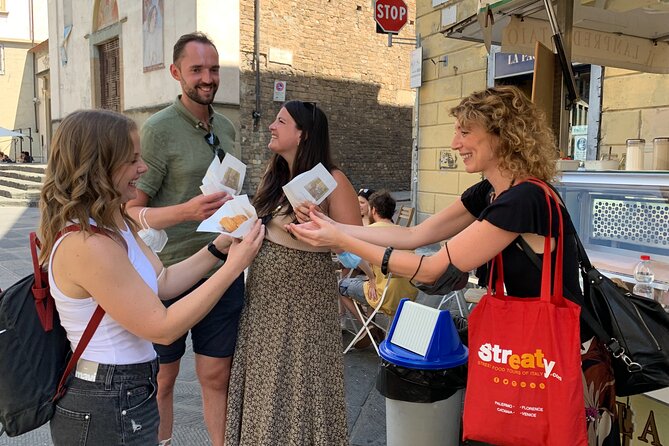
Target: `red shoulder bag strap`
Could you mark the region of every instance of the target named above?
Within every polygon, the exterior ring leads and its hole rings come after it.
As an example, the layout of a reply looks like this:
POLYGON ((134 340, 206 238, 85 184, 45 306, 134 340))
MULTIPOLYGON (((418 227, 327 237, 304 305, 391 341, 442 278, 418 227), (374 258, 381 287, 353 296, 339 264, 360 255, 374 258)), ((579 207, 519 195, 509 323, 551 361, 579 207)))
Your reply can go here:
POLYGON ((66 390, 65 385, 67 378, 74 369, 78 361, 94 334, 102 319, 105 314, 105 310, 100 306, 98 304, 74 352, 70 358, 59 382, 57 390, 53 400, 55 401, 63 396, 66 390))
MULTIPOLYGON (((542 300, 547 302, 551 300, 554 302, 563 300, 563 253, 564 225, 562 213, 560 207, 560 201, 556 194, 542 181, 535 178, 529 178, 523 181, 525 181, 535 184, 543 190, 547 206, 548 222, 549 234, 544 237, 544 249, 543 264, 541 270, 542 275, 541 290, 540 296, 542 300), (556 261, 555 271, 552 272, 551 261, 551 234, 553 218, 551 207, 551 199, 555 202, 557 210, 558 229, 558 236, 556 239, 556 261), (551 294, 551 276, 553 276, 553 290, 551 294)), ((497 273, 494 290, 496 295, 500 297, 505 297, 504 288, 504 280, 502 254, 501 252, 492 259, 489 277, 488 289, 493 290, 493 272, 497 267, 497 273)))

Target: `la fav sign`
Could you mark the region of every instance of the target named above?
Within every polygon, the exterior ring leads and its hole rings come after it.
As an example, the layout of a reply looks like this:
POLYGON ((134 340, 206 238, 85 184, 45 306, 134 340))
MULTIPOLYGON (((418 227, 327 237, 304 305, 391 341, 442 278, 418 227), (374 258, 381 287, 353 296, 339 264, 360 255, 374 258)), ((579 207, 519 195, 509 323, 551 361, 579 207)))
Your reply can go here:
POLYGON ((385 33, 398 33, 407 22, 408 18, 408 11, 407 4, 402 0, 375 0, 375 21, 385 33))

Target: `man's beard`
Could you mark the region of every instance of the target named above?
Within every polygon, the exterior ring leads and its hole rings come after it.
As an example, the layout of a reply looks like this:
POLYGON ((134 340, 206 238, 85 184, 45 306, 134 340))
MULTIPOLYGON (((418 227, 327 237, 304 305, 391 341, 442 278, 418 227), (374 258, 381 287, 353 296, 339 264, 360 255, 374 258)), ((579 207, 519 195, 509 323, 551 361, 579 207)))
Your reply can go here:
POLYGON ((210 105, 214 100, 218 87, 217 85, 211 83, 212 89, 212 94, 210 99, 206 99, 198 94, 197 87, 193 88, 184 88, 184 92, 190 99, 199 104, 204 105, 210 105))

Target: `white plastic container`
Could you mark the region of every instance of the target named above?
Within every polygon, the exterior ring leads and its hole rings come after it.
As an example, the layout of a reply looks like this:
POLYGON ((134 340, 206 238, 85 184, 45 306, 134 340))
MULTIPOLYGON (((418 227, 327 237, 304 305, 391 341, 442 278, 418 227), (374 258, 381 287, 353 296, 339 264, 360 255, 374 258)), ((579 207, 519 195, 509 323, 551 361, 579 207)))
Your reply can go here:
POLYGON ((419 403, 400 401, 386 398, 386 418, 387 446, 404 446, 411 445, 429 446, 458 445, 460 441, 460 426, 463 398, 463 390, 459 390, 449 398, 431 403, 419 403))
POLYGON ((658 137, 653 139, 653 153, 652 170, 669 170, 669 137, 658 137))
POLYGON ((652 284, 654 280, 655 276, 651 266, 651 259, 649 255, 641 255, 639 263, 635 266, 634 273, 634 278, 636 282, 633 289, 634 294, 652 299, 654 294, 652 284))
POLYGON ((644 170, 644 161, 645 139, 627 139, 627 148, 626 155, 625 170, 630 171, 635 171, 644 170))

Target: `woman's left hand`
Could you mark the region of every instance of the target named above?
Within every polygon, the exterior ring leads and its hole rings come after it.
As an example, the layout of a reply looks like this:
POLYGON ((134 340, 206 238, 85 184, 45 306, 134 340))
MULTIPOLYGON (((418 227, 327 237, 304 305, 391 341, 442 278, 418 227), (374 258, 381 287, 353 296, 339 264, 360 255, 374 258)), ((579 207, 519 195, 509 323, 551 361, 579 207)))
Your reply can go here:
POLYGON ((308 243, 313 246, 335 248, 337 248, 339 243, 339 237, 342 233, 330 222, 317 216, 313 211, 309 215, 310 221, 300 224, 291 224, 287 225, 286 229, 293 234, 300 240, 308 243))
POLYGON ((311 210, 316 210, 322 212, 319 206, 311 202, 306 201, 299 204, 294 210, 295 215, 299 223, 305 223, 311 221, 309 214, 311 210))

